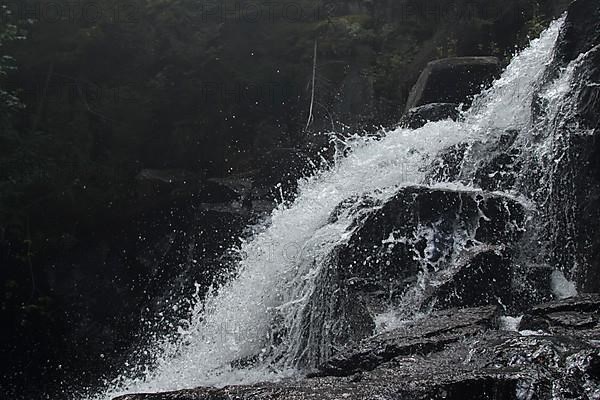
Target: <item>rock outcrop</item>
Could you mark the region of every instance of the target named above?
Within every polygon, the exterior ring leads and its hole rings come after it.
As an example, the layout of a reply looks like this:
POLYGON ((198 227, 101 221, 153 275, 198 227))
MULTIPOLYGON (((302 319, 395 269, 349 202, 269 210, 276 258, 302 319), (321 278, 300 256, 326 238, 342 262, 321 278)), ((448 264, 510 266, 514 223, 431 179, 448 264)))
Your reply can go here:
POLYGON ((513 303, 511 284, 511 245, 520 237, 525 213, 522 205, 511 197, 479 191, 435 188, 414 186, 402 188, 391 198, 376 207, 372 207, 376 201, 368 196, 353 202, 343 202, 329 219, 333 220, 343 214, 352 217, 353 221, 348 229, 349 239, 334 249, 328 258, 328 264, 317 278, 316 288, 303 312, 303 337, 307 344, 297 356, 298 365, 310 368, 335 354, 339 349, 372 334, 375 327, 374 317, 400 301, 405 302, 412 297, 411 290, 418 286, 420 292, 404 306, 407 317, 415 311, 447 307, 513 303))
POLYGON ((232 386, 220 389, 202 388, 155 394, 122 395, 118 400, 172 400, 277 399, 285 400, 326 399, 378 399, 385 400, 400 399, 505 399, 596 398, 600 393, 600 296, 595 295, 544 304, 531 309, 522 317, 521 325, 513 330, 507 329, 505 320, 498 317, 499 311, 493 306, 440 311, 419 320, 370 338, 321 365, 318 371, 309 378, 248 386, 232 386), (543 329, 530 330, 532 317, 547 322, 543 329))
MULTIPOLYGON (((554 136, 560 152, 555 156, 557 160, 556 170, 552 179, 552 189, 549 200, 548 215, 555 218, 556 222, 552 227, 553 243, 553 263, 559 268, 563 270, 569 279, 576 281, 580 290, 590 292, 600 292, 600 84, 600 3, 594 0, 577 0, 570 5, 567 17, 557 45, 554 63, 555 70, 564 67, 571 62, 575 62, 572 83, 572 87, 569 98, 571 106, 561 114, 562 121, 558 126, 554 136), (579 266, 576 270, 572 269, 573 264, 579 266)), ((543 118, 538 112, 533 118, 543 118)))
POLYGON ((457 120, 459 115, 458 104, 454 103, 431 103, 424 105, 409 109, 400 121, 399 125, 405 128, 416 129, 431 121, 438 121, 446 119, 457 120))
POLYGON ((477 94, 487 85, 491 84, 494 78, 499 76, 501 69, 499 60, 495 57, 457 57, 437 60, 428 63, 410 93, 406 105, 406 110, 419 106, 431 103, 460 103, 469 104, 472 97, 477 94))
POLYGON ((592 48, 600 43, 600 4, 592 0, 578 0, 571 3, 567 10, 568 16, 566 20, 557 46, 556 53, 557 59, 564 65, 592 48))

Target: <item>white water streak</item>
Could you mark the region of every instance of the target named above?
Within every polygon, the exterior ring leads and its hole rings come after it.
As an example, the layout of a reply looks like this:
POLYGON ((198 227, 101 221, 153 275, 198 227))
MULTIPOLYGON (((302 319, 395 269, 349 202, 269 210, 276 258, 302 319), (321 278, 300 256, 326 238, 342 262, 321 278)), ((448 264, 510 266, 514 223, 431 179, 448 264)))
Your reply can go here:
MULTIPOLYGON (((552 56, 552 52, 562 21, 558 21, 513 60, 501 78, 494 83, 493 87, 477 98, 472 109, 459 122, 443 121, 428 124, 417 130, 398 129, 388 132, 380 141, 356 137, 347 142, 352 151, 332 168, 300 183, 298 197, 291 206, 278 208, 272 214, 268 228, 242 245, 243 259, 240 263, 238 277, 219 290, 217 295, 198 303, 192 317, 176 343, 163 343, 158 366, 140 379, 119 378, 109 390, 94 398, 107 399, 122 393, 163 391, 203 385, 223 385, 272 380, 296 374, 293 370, 270 371, 267 362, 251 370, 231 368, 230 363, 243 357, 266 354, 272 320, 276 313, 284 314, 292 326, 314 288, 314 279, 325 263, 320 262, 336 244, 344 241, 351 218, 344 214, 335 224, 326 223, 330 213, 342 200, 368 192, 381 199, 389 197, 402 185, 421 183, 427 166, 440 150, 459 143, 490 140, 506 129, 527 126, 531 121, 531 102, 534 90, 552 56)), ((290 337, 292 347, 294 338, 290 337)))

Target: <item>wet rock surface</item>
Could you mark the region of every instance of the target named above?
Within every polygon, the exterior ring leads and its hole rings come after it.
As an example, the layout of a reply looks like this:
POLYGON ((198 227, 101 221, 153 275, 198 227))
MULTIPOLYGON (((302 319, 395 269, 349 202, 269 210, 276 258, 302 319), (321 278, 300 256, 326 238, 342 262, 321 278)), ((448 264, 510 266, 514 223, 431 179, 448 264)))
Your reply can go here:
POLYGON ((431 166, 431 170, 425 181, 431 184, 438 182, 461 180, 461 171, 467 163, 472 163, 471 167, 467 169, 468 173, 473 173, 473 179, 463 183, 475 186, 487 191, 507 191, 513 188, 522 167, 520 157, 522 149, 515 145, 515 141, 519 133, 517 130, 508 130, 500 134, 497 141, 484 142, 478 141, 471 143, 462 143, 449 147, 441 152, 431 166), (476 161, 473 157, 474 153, 479 156, 476 161))
POLYGON ((563 112, 563 119, 555 134, 555 141, 565 149, 557 158, 556 172, 553 178, 548 211, 552 215, 558 215, 557 223, 554 227, 553 261, 562 271, 569 271, 571 265, 580 265, 576 272, 567 274, 567 278, 577 282, 580 289, 589 292, 600 292, 600 116, 600 48, 600 3, 593 0, 578 0, 571 4, 557 49, 555 63, 557 67, 565 66, 569 62, 576 59, 573 76, 573 88, 570 95, 571 107, 563 112), (564 248, 571 248, 570 252, 565 252, 564 248))
POLYGON ((566 334, 569 329, 589 329, 594 328, 597 324, 600 311, 600 305, 598 302, 598 297, 594 295, 584 295, 579 297, 567 299, 560 302, 546 303, 532 307, 522 318, 519 325, 519 329, 556 333, 561 332, 566 334))
POLYGON ((593 0, 578 0, 571 3, 567 11, 568 15, 557 46, 557 57, 560 62, 565 63, 576 58, 580 55, 600 43, 600 3, 593 0))
POLYGON ((472 336, 495 325, 496 313, 496 307, 489 306, 475 309, 447 310, 436 313, 425 319, 413 321, 399 328, 364 341, 356 347, 335 356, 319 367, 319 375, 347 376, 362 371, 369 371, 384 363, 402 355, 424 355, 441 350, 447 344, 458 341, 467 336, 472 336))
POLYGON ((552 302, 531 308, 523 317, 523 321, 532 316, 549 321, 550 330, 529 331, 524 321, 516 331, 502 330, 501 309, 492 306, 439 311, 384 333, 365 339, 361 343, 321 365, 318 371, 308 378, 247 386, 233 386, 220 389, 202 388, 155 394, 140 394, 121 396, 118 400, 193 400, 242 399, 491 399, 537 399, 566 398, 593 399, 600 395, 600 295, 588 295, 584 297, 552 302), (582 310, 587 311, 582 325, 582 310))
MULTIPOLYGON (((401 189, 381 207, 355 218, 354 229, 348 243, 338 250, 336 260, 346 279, 352 279, 353 286, 367 293, 388 292, 390 284, 394 285, 396 294, 401 294, 420 271, 448 271, 448 266, 454 264, 460 265, 450 272, 450 276, 440 277, 445 283, 461 270, 460 264, 466 266, 481 254, 499 252, 520 237, 519 223, 524 217, 524 210, 519 202, 509 197, 480 191, 421 187, 415 186, 401 189), (463 263, 454 263, 461 257, 465 258, 463 263)), ((494 264, 489 260, 488 265, 494 264)))
POLYGON ((334 219, 343 214, 353 220, 348 229, 349 240, 337 246, 329 255, 327 265, 317 278, 316 288, 303 311, 303 335, 306 344, 297 358, 298 365, 310 368, 330 357, 349 344, 371 335, 374 330, 376 316, 390 307, 406 309, 406 318, 415 311, 461 306, 512 304, 511 286, 512 282, 511 247, 522 234, 521 228, 525 214, 523 206, 516 200, 504 195, 472 190, 410 186, 399 189, 396 194, 372 208, 374 200, 366 194, 363 198, 341 203, 330 218, 334 219), (409 299, 410 305, 403 304, 409 299))
POLYGON ((400 121, 400 126, 412 129, 416 129, 423 126, 428 122, 433 121, 438 121, 448 119, 457 120, 459 115, 458 104, 454 103, 432 103, 409 109, 400 121))

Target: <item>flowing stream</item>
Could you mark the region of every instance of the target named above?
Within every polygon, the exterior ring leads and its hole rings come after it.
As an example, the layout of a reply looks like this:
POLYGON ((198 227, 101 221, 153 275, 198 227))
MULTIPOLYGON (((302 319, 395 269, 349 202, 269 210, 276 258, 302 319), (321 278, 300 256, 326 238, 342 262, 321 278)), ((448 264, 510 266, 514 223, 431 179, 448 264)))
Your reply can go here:
MULTIPOLYGON (((569 90, 573 66, 564 69, 553 79, 545 73, 553 58, 553 51, 562 23, 560 18, 526 49, 516 56, 493 86, 475 99, 473 106, 456 121, 431 122, 416 130, 398 128, 387 131, 381 138, 350 137, 343 144, 344 155, 338 158, 334 166, 300 182, 298 195, 292 205, 278 207, 252 238, 242 244, 236 275, 214 295, 197 300, 191 319, 180 324, 177 340, 166 340, 155 347, 158 357, 152 368, 134 379, 125 374, 110 384, 108 389, 91 397, 95 399, 109 399, 123 393, 164 391, 208 385, 220 386, 303 376, 296 359, 320 344, 301 341, 302 312, 319 282, 318 278, 328 264, 326 260, 333 248, 347 240, 353 218, 349 212, 341 213, 334 223, 328 218, 341 201, 367 193, 383 202, 404 185, 427 185, 458 190, 480 190, 473 186, 474 167, 490 156, 489 152, 478 150, 476 144, 496 143, 506 131, 518 132, 515 145, 528 150, 521 152, 524 164, 543 165, 547 174, 551 173, 552 160, 560 150, 550 128, 559 121, 558 115, 566 112, 564 100, 569 90), (440 151, 457 144, 471 146, 472 150, 465 159, 458 179, 427 180, 429 168, 435 164, 440 151), (544 101, 545 117, 533 119, 531 108, 536 93, 544 101), (285 339, 275 338, 273 325, 283 327, 285 339), (235 361, 249 358, 255 360, 244 367, 235 361)), ((519 179, 506 194, 535 205, 544 204, 549 177, 542 174, 538 187, 534 188, 524 179, 519 179)), ((380 322, 391 318, 390 313, 377 316, 380 322)), ((556 276, 556 284, 560 286, 562 277, 556 276)))

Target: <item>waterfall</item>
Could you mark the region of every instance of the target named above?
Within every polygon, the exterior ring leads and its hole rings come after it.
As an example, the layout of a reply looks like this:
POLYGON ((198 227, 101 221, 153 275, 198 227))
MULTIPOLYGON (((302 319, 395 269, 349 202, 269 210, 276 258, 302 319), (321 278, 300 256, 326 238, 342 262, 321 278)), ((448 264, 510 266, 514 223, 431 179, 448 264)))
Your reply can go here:
MULTIPOLYGON (((155 366, 141 377, 129 378, 127 374, 111 383, 108 390, 92 398, 107 399, 124 393, 161 391, 208 385, 220 386, 296 377, 302 374, 298 359, 311 359, 311 352, 319 352, 322 345, 318 337, 308 338, 301 336, 308 323, 321 323, 325 320, 307 321, 304 316, 311 297, 318 290, 333 250, 347 240, 353 229, 352 223, 362 211, 379 207, 402 186, 426 185, 457 190, 478 190, 473 177, 476 167, 494 155, 494 147, 507 131, 517 132, 513 147, 520 149, 520 163, 541 179, 533 187, 528 176, 521 176, 504 193, 536 206, 547 200, 554 159, 561 150, 549 127, 559 122, 558 115, 565 112, 565 102, 573 69, 573 64, 553 77, 546 72, 553 59, 553 50, 563 19, 555 22, 526 49, 516 56, 493 86, 477 97, 469 110, 463 113, 458 121, 431 122, 416 130, 398 128, 387 131, 381 138, 349 137, 343 144, 346 155, 338 160, 334 166, 300 182, 297 197, 293 204, 279 206, 253 237, 242 244, 236 276, 215 294, 198 300, 190 320, 180 324, 177 341, 166 340, 158 345, 159 353, 155 366), (440 152, 458 144, 466 148, 459 176, 431 178, 440 152), (370 202, 361 207, 342 208, 335 218, 330 218, 340 204, 362 198, 366 193, 370 202), (538 101, 545 111, 539 119, 532 116, 532 105, 538 101)), ((378 320, 388 318, 389 314, 381 314, 378 320)), ((411 295, 421 289, 416 285, 411 295)), ((324 327, 334 331, 335 325, 324 327)), ((540 239, 534 235, 527 240, 540 239)))

